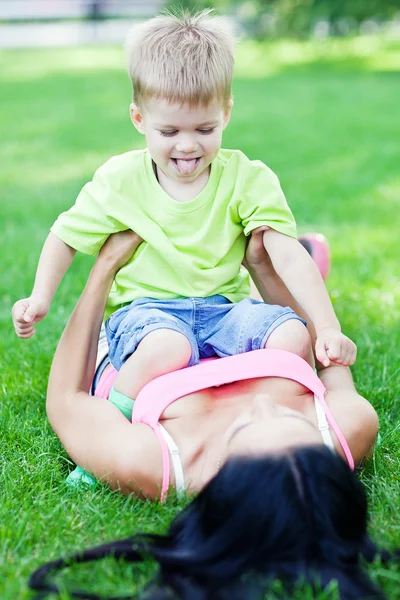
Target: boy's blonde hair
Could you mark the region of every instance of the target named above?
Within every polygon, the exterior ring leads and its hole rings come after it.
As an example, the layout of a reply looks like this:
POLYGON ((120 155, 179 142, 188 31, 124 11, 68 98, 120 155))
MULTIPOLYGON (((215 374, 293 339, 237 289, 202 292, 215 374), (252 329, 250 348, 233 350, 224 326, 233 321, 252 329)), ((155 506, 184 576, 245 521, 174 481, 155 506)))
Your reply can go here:
POLYGON ((128 68, 133 87, 133 100, 139 107, 143 100, 152 97, 159 99, 165 99, 170 102, 187 103, 193 106, 206 105, 213 99, 217 99, 226 107, 231 97, 231 89, 234 61, 234 37, 228 22, 224 18, 213 16, 213 11, 209 9, 193 15, 186 11, 163 14, 133 27, 128 35, 126 46, 128 55, 128 68))

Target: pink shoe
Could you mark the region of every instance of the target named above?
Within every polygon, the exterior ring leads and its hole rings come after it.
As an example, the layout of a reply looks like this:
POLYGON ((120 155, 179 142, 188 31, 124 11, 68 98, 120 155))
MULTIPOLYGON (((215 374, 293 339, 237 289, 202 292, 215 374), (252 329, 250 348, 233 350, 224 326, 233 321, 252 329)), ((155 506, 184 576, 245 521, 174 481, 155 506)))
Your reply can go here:
POLYGON ((329 245, 326 239, 322 234, 316 233, 308 233, 299 237, 300 242, 310 254, 317 266, 323 278, 325 281, 329 272, 331 263, 330 258, 330 252, 329 245))

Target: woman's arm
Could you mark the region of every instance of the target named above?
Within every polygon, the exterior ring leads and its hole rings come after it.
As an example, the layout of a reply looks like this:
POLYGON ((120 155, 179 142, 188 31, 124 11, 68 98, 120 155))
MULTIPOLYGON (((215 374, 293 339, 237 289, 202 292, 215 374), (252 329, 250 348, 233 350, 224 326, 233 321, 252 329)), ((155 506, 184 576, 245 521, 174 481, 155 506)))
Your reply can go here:
POLYGON ((318 374, 327 390, 325 398, 349 446, 354 460, 357 464, 372 454, 379 428, 378 416, 372 405, 358 393, 354 385, 353 379, 349 368, 339 365, 332 365, 320 370, 318 374))
POLYGON ((46 408, 49 421, 68 453, 75 462, 109 484, 113 488, 128 493, 133 491, 151 497, 159 497, 159 487, 157 482, 162 480, 158 446, 154 442, 154 434, 146 425, 132 425, 111 403, 89 396, 88 392, 94 371, 99 333, 108 294, 116 272, 131 256, 141 242, 140 238, 132 232, 125 231, 110 237, 102 248, 91 272, 86 286, 60 340, 54 357, 49 379, 46 408), (140 461, 143 446, 146 446, 146 466, 140 461))
MULTIPOLYGON (((326 368, 317 362, 317 368, 319 368, 319 375, 327 390, 326 399, 348 443, 356 464, 371 454, 377 436, 379 425, 377 414, 371 404, 356 391, 350 369, 340 365, 332 365, 326 368)), ((272 263, 263 245, 263 234, 266 228, 262 227, 254 230, 249 241, 244 264, 249 271, 256 286, 265 302, 291 307, 296 313, 307 321, 307 325, 314 344, 315 344, 315 330, 311 321, 290 293, 286 286, 274 270, 272 263)))
POLYGON ((48 403, 50 407, 54 398, 53 388, 62 389, 69 393, 84 391, 88 392, 94 372, 98 339, 107 299, 112 283, 117 272, 130 258, 142 241, 134 232, 125 231, 117 234, 110 236, 100 251, 83 292, 59 342, 53 361, 49 379, 48 394, 48 403))

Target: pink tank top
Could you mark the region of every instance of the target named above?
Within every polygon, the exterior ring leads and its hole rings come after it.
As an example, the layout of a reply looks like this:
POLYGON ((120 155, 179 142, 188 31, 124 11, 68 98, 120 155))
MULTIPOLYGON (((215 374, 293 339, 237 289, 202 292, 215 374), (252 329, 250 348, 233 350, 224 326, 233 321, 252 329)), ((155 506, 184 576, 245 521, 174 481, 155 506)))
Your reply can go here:
MULTIPOLYGON (((237 381, 265 377, 279 377, 295 381, 307 388, 317 397, 325 412, 329 425, 336 435, 351 469, 354 469, 354 462, 350 449, 329 408, 326 403, 324 396, 326 390, 323 384, 314 371, 305 361, 295 354, 282 350, 262 349, 225 358, 206 360, 195 366, 187 368, 158 377, 147 384, 140 392, 135 401, 132 416, 132 423, 145 423, 153 429, 159 440, 162 449, 163 465, 163 474, 161 498, 165 499, 170 480, 170 464, 168 448, 159 426, 159 420, 165 409, 177 399, 200 390, 237 381)), ((104 381, 101 389, 96 390, 96 395, 104 397, 109 390, 116 375, 116 371, 110 371, 106 382, 104 381)))

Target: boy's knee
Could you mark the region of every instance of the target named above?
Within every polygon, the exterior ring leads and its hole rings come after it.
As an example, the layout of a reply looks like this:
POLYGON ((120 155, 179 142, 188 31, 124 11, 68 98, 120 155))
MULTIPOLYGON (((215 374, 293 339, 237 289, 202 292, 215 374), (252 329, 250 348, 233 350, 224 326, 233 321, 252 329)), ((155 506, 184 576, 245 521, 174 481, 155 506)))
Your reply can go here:
POLYGON ((129 356, 121 368, 114 384, 114 390, 135 399, 141 389, 151 380, 170 372, 178 370, 187 366, 191 358, 192 350, 189 340, 181 333, 166 329, 160 329, 147 334, 141 341, 133 354, 129 356))
POLYGON ((176 331, 167 329, 158 329, 147 334, 139 344, 136 351, 133 356, 136 356, 139 360, 160 362, 165 366, 170 365, 172 371, 181 368, 186 367, 190 360, 192 352, 191 344, 184 334, 176 331))
POLYGON ((311 360, 312 353, 311 340, 309 333, 305 325, 299 319, 290 319, 278 326, 270 335, 265 345, 265 348, 285 350, 296 354, 308 362, 311 360))

